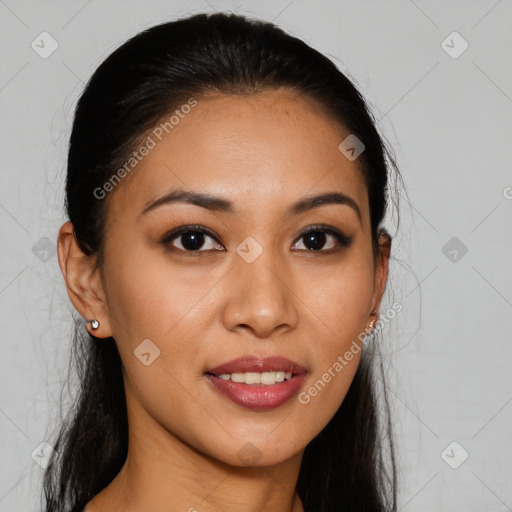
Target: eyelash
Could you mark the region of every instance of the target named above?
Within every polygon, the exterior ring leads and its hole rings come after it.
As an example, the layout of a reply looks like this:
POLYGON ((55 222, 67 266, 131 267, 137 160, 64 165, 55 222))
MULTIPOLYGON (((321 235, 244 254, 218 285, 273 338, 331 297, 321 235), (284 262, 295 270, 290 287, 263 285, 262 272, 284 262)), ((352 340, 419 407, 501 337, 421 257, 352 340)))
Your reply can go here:
MULTIPOLYGON (((309 253, 328 254, 332 254, 344 248, 348 248, 352 243, 353 239, 339 230, 327 225, 321 224, 307 227, 298 237, 297 242, 312 232, 317 233, 324 233, 333 236, 338 243, 338 246, 327 250, 315 250, 301 249, 301 251, 305 251, 309 253)), ((199 232, 208 235, 218 243, 217 236, 209 229, 200 225, 189 225, 182 226, 168 233, 161 239, 160 243, 168 250, 184 253, 188 256, 195 256, 202 252, 208 252, 210 251, 199 250, 193 251, 180 249, 171 245, 172 241, 182 235, 191 232, 199 232)))

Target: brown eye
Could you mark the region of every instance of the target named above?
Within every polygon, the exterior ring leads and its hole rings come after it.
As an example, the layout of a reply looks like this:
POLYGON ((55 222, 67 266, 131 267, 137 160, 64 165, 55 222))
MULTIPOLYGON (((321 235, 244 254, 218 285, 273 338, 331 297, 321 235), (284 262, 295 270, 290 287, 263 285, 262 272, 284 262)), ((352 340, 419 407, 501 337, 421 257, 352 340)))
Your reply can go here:
POLYGON ((304 239, 304 243, 305 249, 299 249, 314 252, 331 253, 343 247, 348 247, 352 242, 352 238, 346 235, 337 229, 327 226, 319 225, 321 226, 314 226, 309 228, 301 234, 299 240, 304 239), (334 240, 327 249, 322 249, 329 237, 334 240))
POLYGON ((204 252, 208 250, 220 250, 215 248, 220 246, 220 244, 211 242, 206 243, 207 239, 210 239, 216 241, 215 235, 208 229, 202 226, 183 226, 169 233, 161 240, 161 244, 172 249, 176 249, 180 251, 191 252, 204 252), (181 246, 180 247, 173 244, 174 240, 178 240, 181 246), (208 246, 204 250, 205 243, 208 246))

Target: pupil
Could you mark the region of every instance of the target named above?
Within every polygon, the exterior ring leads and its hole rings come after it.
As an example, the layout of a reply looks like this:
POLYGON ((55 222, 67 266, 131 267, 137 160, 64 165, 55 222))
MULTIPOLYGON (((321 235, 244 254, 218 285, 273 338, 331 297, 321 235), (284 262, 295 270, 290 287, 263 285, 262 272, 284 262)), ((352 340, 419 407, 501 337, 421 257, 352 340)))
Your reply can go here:
POLYGON ((325 233, 319 232, 311 232, 313 233, 309 233, 305 236, 306 240, 305 244, 307 248, 312 250, 316 249, 320 249, 325 243, 325 239, 326 237, 325 233), (311 245, 311 247, 308 246, 311 245), (316 238, 316 243, 315 241, 316 238))
POLYGON ((183 247, 188 250, 196 250, 200 249, 203 244, 204 240, 204 234, 198 231, 191 231, 182 235, 182 243, 183 247), (190 244, 187 240, 191 241, 190 244))

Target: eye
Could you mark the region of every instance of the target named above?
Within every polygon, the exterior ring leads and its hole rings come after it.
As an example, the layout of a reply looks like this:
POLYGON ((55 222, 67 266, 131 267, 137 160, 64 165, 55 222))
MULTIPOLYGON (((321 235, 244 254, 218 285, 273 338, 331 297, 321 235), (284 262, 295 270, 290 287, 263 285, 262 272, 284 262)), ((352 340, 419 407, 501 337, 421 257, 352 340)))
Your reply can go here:
MULTIPOLYGON (((190 225, 188 226, 182 226, 172 231, 164 236, 160 243, 167 248, 190 255, 194 255, 194 253, 205 252, 209 250, 215 250, 220 251, 224 250, 222 245, 217 242, 216 235, 206 227, 198 225, 190 225), (213 241, 205 248, 205 238, 209 238, 213 241), (180 246, 174 244, 174 240, 178 240, 180 246)), ((316 252, 324 254, 331 254, 341 249, 341 248, 350 246, 353 240, 342 232, 332 226, 320 225, 315 225, 307 228, 300 236, 298 240, 305 239, 305 249, 298 249, 310 252, 316 252), (320 250, 325 244, 329 236, 334 242, 326 249, 320 250)))
POLYGON ((300 236, 298 240, 305 239, 305 249, 300 249, 312 252, 318 252, 326 254, 331 254, 344 247, 348 247, 352 242, 352 238, 346 235, 337 229, 330 226, 322 225, 318 225, 307 228, 300 236), (319 250, 326 242, 328 236, 335 240, 333 245, 323 250, 319 250), (338 247, 335 246, 337 241, 338 247))
POLYGON ((208 250, 216 249, 216 247, 223 247, 217 243, 206 244, 207 248, 204 250, 199 250, 205 246, 205 237, 216 241, 216 238, 213 232, 203 226, 183 226, 165 235, 161 242, 164 247, 172 246, 171 249, 176 249, 183 252, 187 252, 191 253, 196 252, 204 252, 208 250), (176 238, 181 246, 182 247, 177 246, 172 243, 176 238))

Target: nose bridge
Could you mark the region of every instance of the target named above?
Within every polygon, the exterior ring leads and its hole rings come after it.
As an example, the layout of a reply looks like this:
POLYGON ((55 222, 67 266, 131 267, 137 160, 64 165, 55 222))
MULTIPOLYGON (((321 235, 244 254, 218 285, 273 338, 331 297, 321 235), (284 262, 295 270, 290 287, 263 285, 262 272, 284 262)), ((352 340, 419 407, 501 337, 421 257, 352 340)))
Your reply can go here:
POLYGON ((237 254, 234 261, 235 268, 231 274, 231 285, 232 293, 228 294, 229 299, 224 312, 224 320, 228 329, 234 330, 239 326, 248 327, 259 337, 267 337, 279 326, 286 325, 290 327, 295 324, 297 318, 293 296, 287 284, 288 273, 277 248, 273 248, 267 243, 265 249, 263 244, 251 237, 247 237, 236 249, 237 254))

